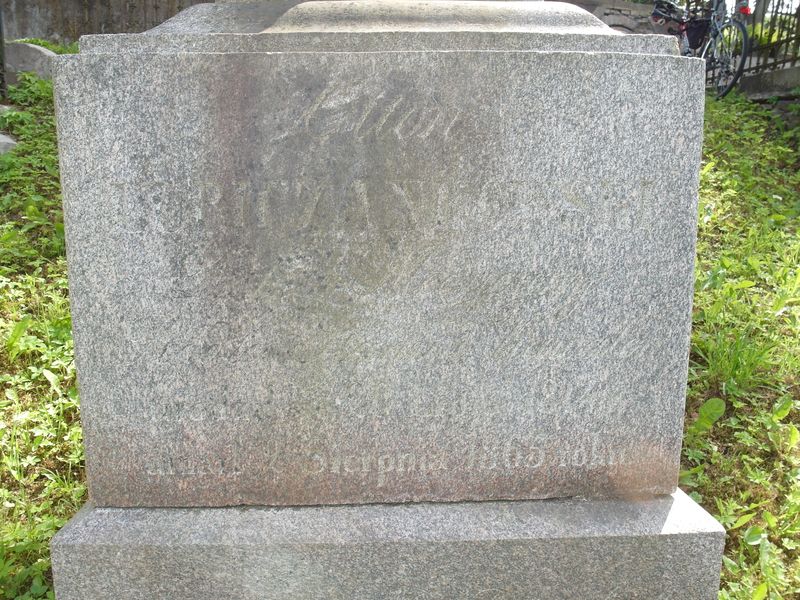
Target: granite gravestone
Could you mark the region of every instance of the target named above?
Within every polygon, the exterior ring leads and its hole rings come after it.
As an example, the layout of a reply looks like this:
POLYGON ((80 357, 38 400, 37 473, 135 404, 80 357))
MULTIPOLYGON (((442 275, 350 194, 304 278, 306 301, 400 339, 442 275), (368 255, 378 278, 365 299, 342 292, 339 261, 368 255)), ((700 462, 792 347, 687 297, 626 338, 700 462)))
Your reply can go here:
POLYGON ((445 1, 266 2, 197 5, 147 34, 83 38, 81 55, 57 61, 56 86, 73 317, 92 504, 54 542, 54 569, 61 598, 220 598, 235 579, 230 598, 280 598, 421 597, 576 597, 628 589, 623 597, 713 598, 723 535, 710 518, 676 490, 691 305, 697 177, 703 104, 701 61, 681 58, 669 37, 617 35, 582 9, 558 3, 445 1), (470 500, 477 505, 350 506, 285 510, 263 507, 470 500), (549 556, 560 576, 522 577, 549 556), (638 558, 605 565, 609 551, 638 558), (664 135, 664 123, 685 122, 685 130, 664 135), (537 503, 536 498, 592 498, 537 503))
POLYGON ((431 14, 413 12, 410 3, 311 2, 292 7, 265 28, 257 16, 275 18, 275 4, 201 6, 120 48, 116 35, 84 41, 85 54, 60 66, 59 96, 75 328, 89 471, 96 503, 119 506, 267 504, 272 505, 659 494, 674 490, 680 448, 691 300, 698 137, 663 134, 663 123, 688 117, 698 129, 702 102, 696 87, 702 63, 670 57, 661 37, 617 37, 579 8, 524 3, 428 3, 431 14), (499 49, 475 52, 470 42, 472 29, 493 34, 499 49), (547 53, 515 50, 526 38, 536 51, 545 47, 538 30, 563 31, 547 53), (408 51, 380 52, 387 30, 396 36, 390 47, 402 48, 409 29, 408 51), (316 51, 320 29, 338 52, 316 51), (615 54, 592 54, 606 39, 613 40, 615 54), (439 50, 415 52, 418 36, 439 50), (688 173, 678 184, 658 172, 688 173), (511 52, 505 32, 522 33, 511 52), (178 46, 161 53, 157 45, 164 39, 178 46), (287 36, 293 52, 278 52, 287 36))

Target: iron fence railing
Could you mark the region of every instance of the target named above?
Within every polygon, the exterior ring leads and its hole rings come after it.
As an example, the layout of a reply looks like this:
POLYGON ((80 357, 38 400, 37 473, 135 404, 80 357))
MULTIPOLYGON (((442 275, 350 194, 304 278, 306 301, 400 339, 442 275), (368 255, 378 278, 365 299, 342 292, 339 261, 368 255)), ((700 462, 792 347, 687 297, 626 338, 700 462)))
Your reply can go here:
MULTIPOLYGON (((735 0, 728 0, 728 9, 731 13, 731 17, 745 24, 750 42, 750 52, 744 66, 744 75, 776 70, 800 65, 800 0, 750 0, 749 14, 740 13, 735 0)), ((702 10, 707 7, 707 1, 689 0, 687 8, 702 10)))
POLYGON ((751 42, 750 55, 745 63, 744 73, 756 73, 768 70, 775 70, 800 64, 800 0, 757 0, 750 16, 740 15, 747 27, 751 42))
MULTIPOLYGON (((775 70, 800 65, 800 0, 750 0, 749 14, 741 13, 733 0, 728 0, 731 16, 745 24, 750 41, 750 51, 742 72, 746 75, 771 70, 775 70)), ((702 8, 705 3, 689 0, 690 8, 702 8)))
POLYGON ((7 97, 6 67, 5 66, 5 37, 4 33, 3 12, 2 6, 0 6, 0 100, 5 101, 7 97))

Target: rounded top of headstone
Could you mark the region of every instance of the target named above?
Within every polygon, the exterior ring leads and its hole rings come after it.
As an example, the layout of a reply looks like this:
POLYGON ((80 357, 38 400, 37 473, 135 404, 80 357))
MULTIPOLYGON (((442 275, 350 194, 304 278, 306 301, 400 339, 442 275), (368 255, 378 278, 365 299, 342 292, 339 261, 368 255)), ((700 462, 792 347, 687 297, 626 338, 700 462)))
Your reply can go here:
POLYGON ((674 36, 627 36, 611 29, 596 17, 577 6, 565 2, 505 0, 265 0, 258 1, 224 0, 215 4, 197 4, 143 34, 101 35, 86 36, 81 39, 81 53, 178 52, 278 52, 474 51, 578 51, 656 54, 678 54, 674 36))
POLYGON ((249 2, 229 0, 215 5, 203 4, 188 9, 173 19, 152 30, 160 33, 171 32, 220 33, 399 32, 554 32, 613 31, 593 15, 574 5, 562 2, 489 0, 279 0, 249 2))
POLYGON ((269 27, 270 31, 500 31, 523 31, 606 27, 600 20, 575 5, 558 2, 526 1, 465 0, 315 0, 300 3, 288 9, 269 27))

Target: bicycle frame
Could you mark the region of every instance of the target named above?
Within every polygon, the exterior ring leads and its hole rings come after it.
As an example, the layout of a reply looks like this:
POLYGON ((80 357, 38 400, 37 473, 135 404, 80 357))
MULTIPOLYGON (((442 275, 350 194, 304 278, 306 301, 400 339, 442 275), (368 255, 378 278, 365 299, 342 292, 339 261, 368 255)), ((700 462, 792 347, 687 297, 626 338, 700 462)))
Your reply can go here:
MULTIPOLYGON (((702 45, 703 49, 715 39, 720 36, 722 26, 726 23, 729 18, 725 0, 713 0, 710 18, 710 26, 706 43, 702 45)), ((703 53, 701 50, 701 56, 703 53)))
MULTIPOLYGON (((651 18, 654 25, 666 29, 666 33, 675 35, 679 38, 680 51, 683 56, 698 57, 706 59, 707 83, 716 89, 718 97, 722 97, 729 92, 741 76, 743 66, 749 47, 746 29, 740 20, 730 18, 725 0, 712 0, 710 8, 700 7, 693 9, 688 1, 685 8, 680 7, 671 0, 657 0, 651 18)), ((748 0, 736 0, 737 13, 750 14, 748 0)))

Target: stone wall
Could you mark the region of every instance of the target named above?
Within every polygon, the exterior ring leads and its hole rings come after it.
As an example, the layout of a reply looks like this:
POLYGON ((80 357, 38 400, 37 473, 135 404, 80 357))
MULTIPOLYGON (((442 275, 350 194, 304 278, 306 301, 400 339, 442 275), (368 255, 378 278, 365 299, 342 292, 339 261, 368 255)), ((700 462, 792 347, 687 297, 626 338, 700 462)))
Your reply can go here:
POLYGON ((741 90, 752 98, 762 100, 775 97, 782 98, 790 98, 796 101, 797 93, 792 91, 800 86, 800 66, 790 67, 787 64, 786 68, 763 72, 744 76, 740 83, 741 90))
POLYGON ((204 0, 0 0, 3 12, 6 39, 17 39, 31 37, 38 37, 58 41, 73 41, 84 34, 99 33, 139 32, 156 26, 191 5, 200 3, 204 0))
POLYGON ((621 0, 582 0, 574 3, 592 13, 614 29, 626 33, 649 34, 654 33, 649 18, 653 7, 653 3, 638 3, 621 0))

